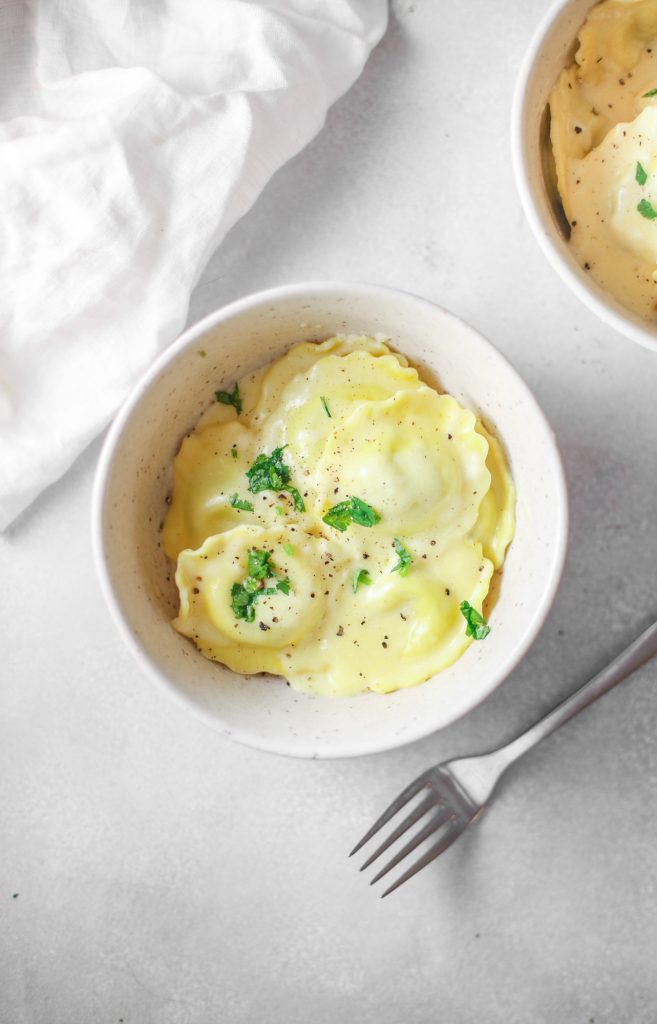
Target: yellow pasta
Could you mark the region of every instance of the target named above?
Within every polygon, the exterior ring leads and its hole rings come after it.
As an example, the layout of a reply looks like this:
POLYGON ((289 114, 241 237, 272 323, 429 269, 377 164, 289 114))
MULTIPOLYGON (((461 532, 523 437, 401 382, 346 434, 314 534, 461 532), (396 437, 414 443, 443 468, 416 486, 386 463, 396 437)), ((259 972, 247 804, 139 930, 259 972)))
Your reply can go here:
POLYGON ((166 553, 175 562, 181 609, 173 624, 207 656, 245 674, 264 672, 284 676, 296 689, 320 695, 348 696, 367 690, 383 693, 421 683, 452 663, 473 642, 466 609, 480 614, 495 571, 500 569, 514 530, 515 491, 502 448, 470 411, 422 382, 415 370, 380 339, 350 336, 296 345, 284 357, 240 383, 237 392, 223 392, 183 442, 173 464, 173 488, 161 538, 166 553))
POLYGON ((653 322, 657 316, 657 0, 606 0, 593 7, 579 33, 574 63, 562 72, 550 96, 551 138, 560 196, 571 230, 571 244, 583 268, 603 287, 628 307, 653 322))

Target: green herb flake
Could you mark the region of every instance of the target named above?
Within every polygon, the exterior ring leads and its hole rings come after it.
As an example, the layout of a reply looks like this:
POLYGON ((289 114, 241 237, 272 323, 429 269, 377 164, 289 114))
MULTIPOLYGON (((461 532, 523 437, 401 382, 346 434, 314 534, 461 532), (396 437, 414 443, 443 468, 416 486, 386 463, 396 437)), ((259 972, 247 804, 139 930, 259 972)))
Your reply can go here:
POLYGON ((301 512, 305 511, 305 505, 302 497, 298 490, 289 484, 290 476, 290 469, 283 460, 282 453, 287 445, 273 449, 272 455, 259 454, 251 467, 246 473, 249 489, 253 494, 266 490, 286 491, 291 494, 295 509, 301 512))
POLYGON ((341 532, 345 532, 352 520, 350 501, 343 501, 330 508, 323 517, 323 521, 328 525, 333 527, 341 532))
POLYGON ((320 396, 320 400, 324 410, 328 418, 332 418, 332 416, 327 404, 326 400, 324 396, 320 396))
POLYGON ((235 492, 229 500, 231 507, 246 511, 253 511, 253 505, 248 500, 242 499, 235 492))
POLYGON ((249 490, 253 493, 258 493, 264 490, 282 490, 289 481, 290 473, 289 467, 283 462, 282 453, 286 446, 274 448, 271 456, 260 453, 246 474, 249 484, 249 490))
POLYGON ((413 560, 412 556, 404 546, 399 539, 395 538, 393 542, 394 547, 399 559, 396 565, 391 570, 391 572, 398 572, 401 577, 405 577, 408 573, 413 560))
POLYGON ((207 354, 205 350, 199 350, 198 353, 199 356, 203 358, 204 358, 208 355, 207 354))
POLYGON ((649 98, 654 96, 657 95, 657 88, 654 88, 650 90, 643 94, 643 98, 649 98))
POLYGON ((352 520, 356 523, 370 528, 380 521, 380 515, 376 512, 365 502, 359 498, 355 497, 351 497, 352 507, 352 520))
POLYGON ((460 610, 466 621, 466 636, 472 637, 476 640, 482 640, 486 638, 490 632, 490 627, 481 614, 466 600, 460 604, 460 610))
POLYGON ((640 186, 644 186, 647 180, 648 175, 641 163, 638 160, 636 163, 635 179, 640 186))
POLYGON ((368 570, 361 568, 354 573, 352 584, 353 593, 356 593, 360 584, 369 585, 372 583, 368 570))
POLYGON ((277 577, 275 568, 271 561, 271 553, 262 549, 252 548, 247 551, 247 566, 248 576, 240 583, 234 583, 231 588, 231 606, 236 618, 251 622, 255 621, 255 607, 258 600, 261 596, 272 595, 279 593, 290 594, 290 582, 288 577, 277 577), (266 586, 267 581, 271 578, 276 582, 273 586, 266 586))
POLYGON ((238 450, 235 444, 231 448, 231 455, 234 460, 237 460, 238 456, 238 450))
POLYGON ((368 527, 372 527, 381 520, 379 514, 360 498, 353 496, 331 507, 323 517, 323 521, 341 532, 345 531, 351 522, 368 527))
POLYGON ((231 588, 231 606, 235 616, 238 619, 243 619, 249 622, 253 622, 255 618, 255 606, 257 599, 257 593, 251 592, 242 584, 238 583, 234 583, 231 588))
POLYGON ((285 511, 283 507, 279 505, 277 506, 276 506, 274 511, 277 516, 281 517, 283 516, 285 511))
POLYGON ((240 396, 238 383, 235 384, 231 392, 220 390, 214 393, 215 400, 219 403, 231 406, 235 408, 238 415, 242 412, 242 401, 240 396))
POLYGON ((289 556, 293 556, 295 552, 294 546, 290 543, 286 542, 282 546, 284 552, 289 556))
POLYGON ((271 564, 271 553, 265 550, 254 548, 250 548, 247 554, 247 568, 249 577, 257 579, 264 579, 274 574, 273 566, 271 564))
POLYGON ((657 211, 649 200, 642 199, 637 206, 637 211, 645 218, 651 220, 657 219, 657 211))
POLYGON ((301 512, 305 512, 305 504, 302 497, 300 493, 296 488, 292 487, 288 487, 287 490, 292 496, 294 506, 297 511, 301 512))

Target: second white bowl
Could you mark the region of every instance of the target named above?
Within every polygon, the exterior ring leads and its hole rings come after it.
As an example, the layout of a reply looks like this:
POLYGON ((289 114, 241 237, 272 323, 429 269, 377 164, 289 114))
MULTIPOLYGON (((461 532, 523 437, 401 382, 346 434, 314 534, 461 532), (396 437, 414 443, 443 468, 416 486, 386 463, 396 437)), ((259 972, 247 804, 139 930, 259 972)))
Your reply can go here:
POLYGON ((573 61, 577 34, 593 5, 592 0, 556 0, 538 26, 523 62, 516 85, 512 112, 511 135, 512 156, 517 186, 524 211, 532 231, 549 262, 576 296, 604 322, 625 336, 647 348, 657 351, 657 325, 653 325, 623 305, 594 281, 588 272, 581 267, 566 239, 554 208, 553 193, 547 183, 546 149, 548 121, 546 111, 549 96, 562 69, 573 61))
POLYGON ((98 469, 93 512, 94 545, 101 583, 122 637, 151 676, 192 712, 223 734, 263 750, 305 757, 339 757, 372 753, 407 743, 449 724, 485 698, 515 667, 539 632, 554 597, 566 553, 567 503, 562 467, 551 430, 527 387, 496 349, 465 323, 429 302, 398 291, 367 285, 311 282, 260 293, 223 308, 188 330, 155 364, 120 412, 107 438, 98 469), (340 332, 390 335, 394 346, 433 381, 479 415, 505 445, 517 490, 517 530, 503 570, 499 596, 491 617, 492 632, 484 642, 473 644, 454 665, 420 686, 386 695, 368 694, 345 700, 313 698, 296 692, 279 679, 240 676, 205 658, 170 625, 178 604, 172 569, 159 546, 159 529, 171 480, 171 462, 185 433, 192 429, 214 392, 284 353, 295 341, 323 339, 340 332))

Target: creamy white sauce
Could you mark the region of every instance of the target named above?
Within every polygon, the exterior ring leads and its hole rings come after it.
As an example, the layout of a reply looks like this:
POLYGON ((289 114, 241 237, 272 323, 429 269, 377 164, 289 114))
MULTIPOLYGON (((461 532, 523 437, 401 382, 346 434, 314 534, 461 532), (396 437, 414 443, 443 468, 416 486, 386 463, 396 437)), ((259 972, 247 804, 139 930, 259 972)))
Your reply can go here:
POLYGON ((657 218, 650 215, 657 212, 657 96, 644 95, 657 87, 657 0, 607 0, 593 8, 579 35, 579 45, 573 65, 563 71, 550 97, 551 135, 560 195, 571 227, 571 243, 584 269, 618 300, 651 321, 657 319, 657 218))

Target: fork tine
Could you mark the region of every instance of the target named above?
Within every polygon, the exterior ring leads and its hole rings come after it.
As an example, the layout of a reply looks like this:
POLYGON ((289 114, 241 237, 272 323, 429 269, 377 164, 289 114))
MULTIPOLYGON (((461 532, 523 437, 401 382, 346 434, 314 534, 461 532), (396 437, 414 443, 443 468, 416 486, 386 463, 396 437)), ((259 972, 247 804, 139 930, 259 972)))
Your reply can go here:
POLYGON ((435 800, 432 794, 428 794, 422 802, 415 808, 371 855, 365 862, 359 870, 363 871, 375 860, 390 846, 426 813, 435 805, 435 800))
POLYGON ((365 835, 356 845, 352 850, 349 855, 351 857, 366 844, 379 829, 385 824, 422 788, 426 785, 430 775, 430 770, 423 773, 410 783, 388 807, 376 821, 365 835))
POLYGON ((441 839, 422 856, 386 890, 382 894, 381 898, 387 896, 436 858, 448 849, 452 844, 462 833, 470 822, 461 818, 461 822, 455 821, 441 839))
POLYGON ((451 818, 455 817, 454 812, 448 808, 441 808, 436 815, 432 816, 426 825, 415 834, 412 838, 370 882, 371 886, 387 873, 418 846, 422 842, 431 835, 451 818))

